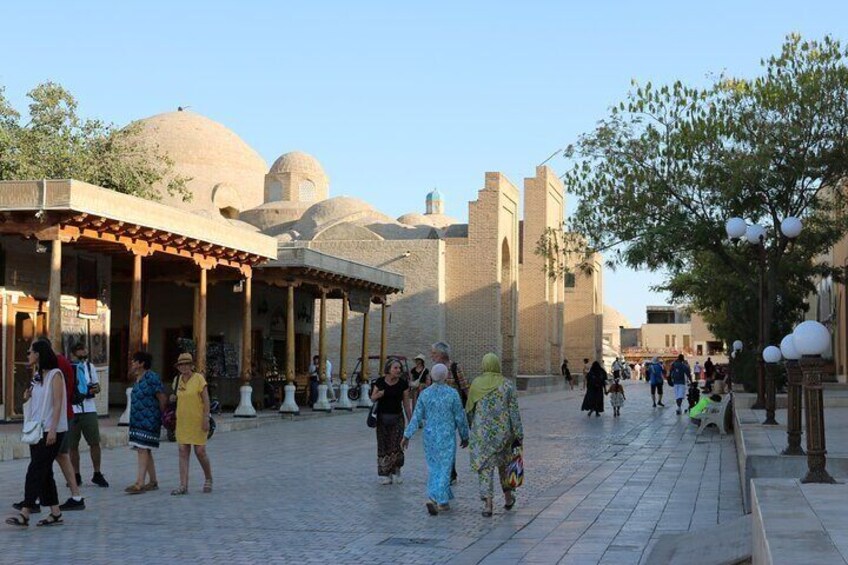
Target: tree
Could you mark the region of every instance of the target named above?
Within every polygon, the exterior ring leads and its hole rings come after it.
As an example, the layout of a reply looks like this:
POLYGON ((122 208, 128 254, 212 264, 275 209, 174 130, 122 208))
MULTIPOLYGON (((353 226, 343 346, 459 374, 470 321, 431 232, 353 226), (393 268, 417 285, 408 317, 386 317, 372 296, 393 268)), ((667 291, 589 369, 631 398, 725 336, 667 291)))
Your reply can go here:
POLYGON ((9 103, 0 86, 0 180, 54 178, 73 178, 120 192, 155 200, 162 198, 156 186, 163 185, 168 194, 181 196, 185 200, 191 199, 186 184, 189 179, 173 174, 173 161, 155 146, 146 143, 138 136, 139 125, 135 123, 120 129, 98 120, 80 118, 77 113, 77 102, 69 92, 56 83, 48 82, 39 85, 29 92, 29 122, 23 122, 20 114, 9 103))
POLYGON ((687 86, 680 82, 656 88, 650 83, 635 88, 590 132, 564 151, 573 164, 564 176, 565 187, 579 198, 578 208, 563 232, 580 233, 588 244, 548 232, 539 243, 536 250, 552 258, 554 277, 568 265, 553 259, 575 253, 607 252, 609 264, 668 272, 663 289, 671 291, 674 301, 689 303, 704 313, 713 333, 727 342, 744 335, 749 344, 754 343, 757 297, 756 257, 746 245, 728 244, 724 222, 733 215, 766 225, 766 343, 772 331, 785 332, 805 309, 803 298, 813 290, 813 275, 841 277, 841 272, 829 265, 815 263, 818 256, 832 247, 848 231, 842 187, 848 168, 848 53, 837 40, 806 41, 796 34, 787 36, 780 53, 761 61, 762 75, 749 79, 717 75, 707 87, 687 86), (804 231, 795 242, 780 234, 780 221, 790 215, 804 219, 804 231))

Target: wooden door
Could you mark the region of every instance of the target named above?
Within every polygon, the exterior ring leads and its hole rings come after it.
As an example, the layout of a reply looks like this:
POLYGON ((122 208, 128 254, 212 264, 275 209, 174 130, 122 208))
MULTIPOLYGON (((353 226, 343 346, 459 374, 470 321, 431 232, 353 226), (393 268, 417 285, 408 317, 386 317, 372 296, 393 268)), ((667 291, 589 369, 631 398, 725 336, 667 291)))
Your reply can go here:
POLYGON ((44 303, 33 300, 22 299, 16 304, 9 304, 7 323, 8 327, 6 349, 6 371, 7 379, 6 386, 7 396, 5 405, 7 418, 22 418, 22 401, 23 393, 29 385, 32 377, 32 372, 27 362, 29 346, 33 339, 46 335, 47 312, 44 303))

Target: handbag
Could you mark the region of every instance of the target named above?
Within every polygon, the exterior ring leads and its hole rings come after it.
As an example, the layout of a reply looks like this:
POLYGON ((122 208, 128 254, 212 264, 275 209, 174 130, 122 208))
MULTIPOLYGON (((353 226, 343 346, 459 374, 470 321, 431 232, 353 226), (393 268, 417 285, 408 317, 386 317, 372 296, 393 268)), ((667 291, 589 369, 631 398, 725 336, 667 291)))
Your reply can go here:
POLYGON ((522 486, 524 474, 523 455, 523 449, 520 441, 516 439, 512 446, 512 450, 513 454, 512 459, 507 466, 503 481, 503 485, 504 489, 513 489, 522 486))
POLYGON ((209 426, 207 434, 207 440, 211 438, 214 434, 217 426, 215 421, 211 415, 209 417, 209 426))
MULTIPOLYGON (((21 442, 26 444, 33 445, 37 444, 42 440, 44 433, 43 418, 47 403, 48 395, 45 391, 39 418, 27 420, 24 423, 21 438, 21 442)), ((55 370, 48 374, 48 377, 43 386, 46 387, 52 383, 52 378, 54 374, 55 370)), ((25 412, 29 412, 29 407, 25 405, 25 412)), ((28 401, 27 404, 28 406, 31 401, 28 401)))
POLYGON ((374 428, 377 426, 378 416, 377 412, 378 406, 379 401, 374 401, 371 408, 369 411, 367 418, 367 426, 370 428, 374 428))

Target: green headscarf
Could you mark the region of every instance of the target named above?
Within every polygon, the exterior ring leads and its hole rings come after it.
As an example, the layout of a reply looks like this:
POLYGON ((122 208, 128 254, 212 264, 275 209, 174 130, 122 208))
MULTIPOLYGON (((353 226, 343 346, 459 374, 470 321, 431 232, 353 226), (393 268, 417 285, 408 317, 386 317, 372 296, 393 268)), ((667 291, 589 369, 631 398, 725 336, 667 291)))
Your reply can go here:
POLYGON ((498 357, 493 353, 488 353, 483 357, 482 366, 483 373, 474 379, 469 389, 466 410, 469 413, 473 411, 476 403, 489 393, 501 387, 505 380, 501 372, 501 365, 498 357))

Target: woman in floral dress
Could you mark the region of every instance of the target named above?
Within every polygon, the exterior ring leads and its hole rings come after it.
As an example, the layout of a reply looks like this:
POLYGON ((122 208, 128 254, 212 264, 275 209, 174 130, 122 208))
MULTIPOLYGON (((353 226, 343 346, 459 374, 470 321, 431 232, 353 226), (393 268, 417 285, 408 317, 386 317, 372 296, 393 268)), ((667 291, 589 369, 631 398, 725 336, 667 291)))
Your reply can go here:
POLYGON ((436 515, 441 511, 449 510, 449 501, 454 497, 450 486, 452 469, 455 461, 456 447, 456 432, 459 431, 463 449, 468 445, 469 428, 459 395, 456 390, 445 384, 448 374, 448 368, 442 364, 435 364, 430 376, 433 384, 422 391, 410 420, 406 428, 402 442, 403 449, 408 448, 409 440, 424 423, 424 451, 429 474, 427 489, 429 499, 426 504, 428 512, 432 515, 436 515))
POLYGON ((514 442, 523 442, 523 430, 518 407, 516 391, 511 382, 502 376, 499 358, 494 353, 487 353, 483 358, 482 368, 483 373, 474 379, 470 387, 466 407, 471 422, 470 445, 471 468, 478 473, 480 498, 483 502, 483 516, 489 517, 493 514, 494 471, 497 467, 505 500, 504 509, 511 509, 516 501, 512 489, 503 486, 506 473, 506 467, 512 458, 512 450, 514 442))

